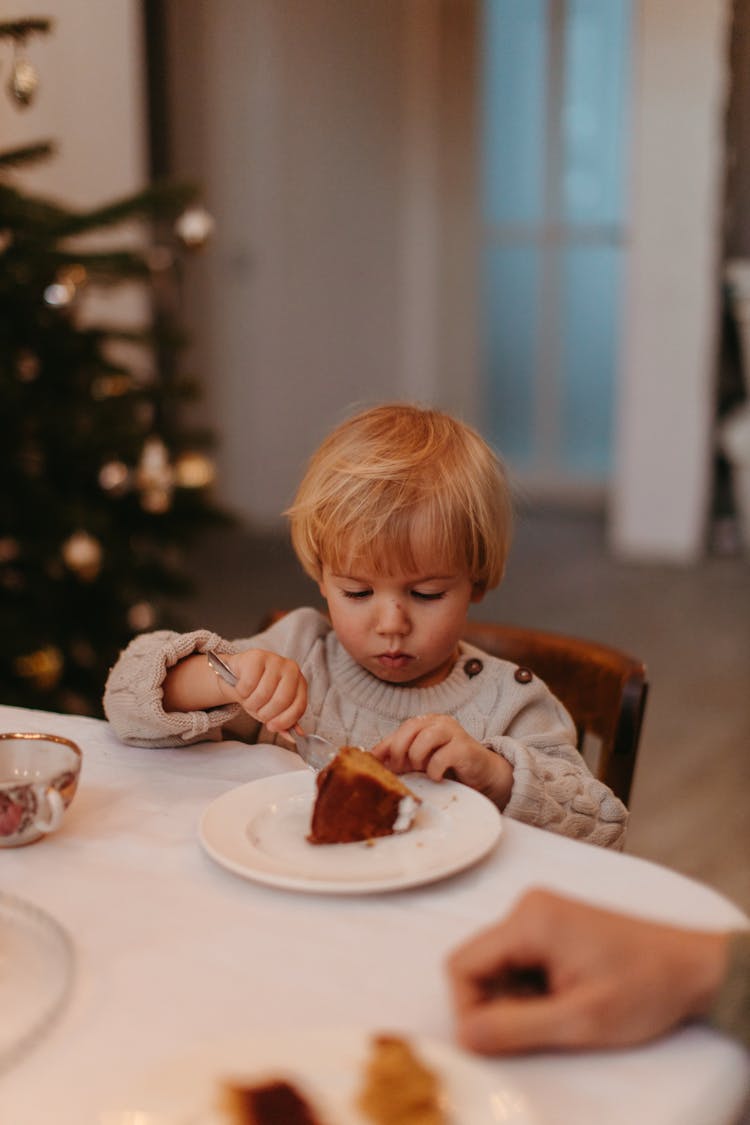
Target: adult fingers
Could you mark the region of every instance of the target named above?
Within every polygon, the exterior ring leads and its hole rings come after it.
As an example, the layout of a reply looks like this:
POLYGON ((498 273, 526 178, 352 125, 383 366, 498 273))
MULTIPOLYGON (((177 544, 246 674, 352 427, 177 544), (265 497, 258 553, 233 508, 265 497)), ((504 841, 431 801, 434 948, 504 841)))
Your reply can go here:
POLYGON ((594 986, 574 987, 542 995, 504 996, 468 1008, 457 1014, 457 1037, 462 1044, 471 1050, 485 1054, 515 1053, 549 1049, 560 1050, 598 1048, 640 1040, 641 1035, 622 1035, 606 989, 594 986))

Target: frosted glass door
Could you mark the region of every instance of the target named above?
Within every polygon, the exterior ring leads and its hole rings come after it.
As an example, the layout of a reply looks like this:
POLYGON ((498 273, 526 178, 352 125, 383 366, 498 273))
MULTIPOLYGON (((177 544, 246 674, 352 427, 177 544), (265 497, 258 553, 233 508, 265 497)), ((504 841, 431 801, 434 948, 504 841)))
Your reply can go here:
POLYGON ((624 159, 631 33, 631 0, 483 0, 483 82, 483 430, 522 476, 556 486, 566 482, 605 483, 610 469, 613 400, 619 342, 619 312, 624 236, 624 159))

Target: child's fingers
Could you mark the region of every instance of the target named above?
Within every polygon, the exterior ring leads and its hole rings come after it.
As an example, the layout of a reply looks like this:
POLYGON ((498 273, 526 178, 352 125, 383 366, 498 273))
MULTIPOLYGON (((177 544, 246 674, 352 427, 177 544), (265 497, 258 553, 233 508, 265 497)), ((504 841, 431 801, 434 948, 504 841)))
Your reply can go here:
POLYGON ((307 708, 307 688, 306 681, 301 677, 294 687, 294 693, 291 700, 287 691, 279 690, 269 703, 260 717, 269 729, 277 732, 290 731, 296 726, 307 708))
MULTIPOLYGON (((422 768, 415 763, 412 752, 416 739, 427 729, 426 725, 435 716, 420 715, 407 720, 387 738, 383 740, 375 747, 370 750, 381 761, 396 773, 422 768)), ((421 745, 427 750, 429 746, 423 741, 421 745)))
POLYGON ((444 779, 449 770, 456 779, 462 780, 461 760, 457 759, 452 746, 448 744, 440 747, 424 756, 423 764, 419 767, 431 780, 440 781, 444 779))

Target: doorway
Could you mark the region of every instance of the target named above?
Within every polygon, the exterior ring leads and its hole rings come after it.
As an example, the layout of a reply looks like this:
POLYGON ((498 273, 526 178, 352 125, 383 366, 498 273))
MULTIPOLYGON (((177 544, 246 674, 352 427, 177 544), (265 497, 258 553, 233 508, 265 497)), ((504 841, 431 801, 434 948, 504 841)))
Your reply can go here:
POLYGON ((484 0, 482 35, 482 374, 483 427, 523 481, 547 493, 604 491, 612 472, 613 408, 620 337, 620 298, 626 243, 626 166, 632 30, 631 0, 484 0))

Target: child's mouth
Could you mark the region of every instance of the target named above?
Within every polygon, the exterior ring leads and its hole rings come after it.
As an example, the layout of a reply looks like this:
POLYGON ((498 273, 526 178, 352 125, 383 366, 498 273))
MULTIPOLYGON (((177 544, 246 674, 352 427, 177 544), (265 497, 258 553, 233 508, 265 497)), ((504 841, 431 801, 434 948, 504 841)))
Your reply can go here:
POLYGON ((406 653, 396 652, 394 653, 380 653, 376 658, 379 664, 383 667, 390 670, 402 669, 410 664, 414 657, 406 653))

